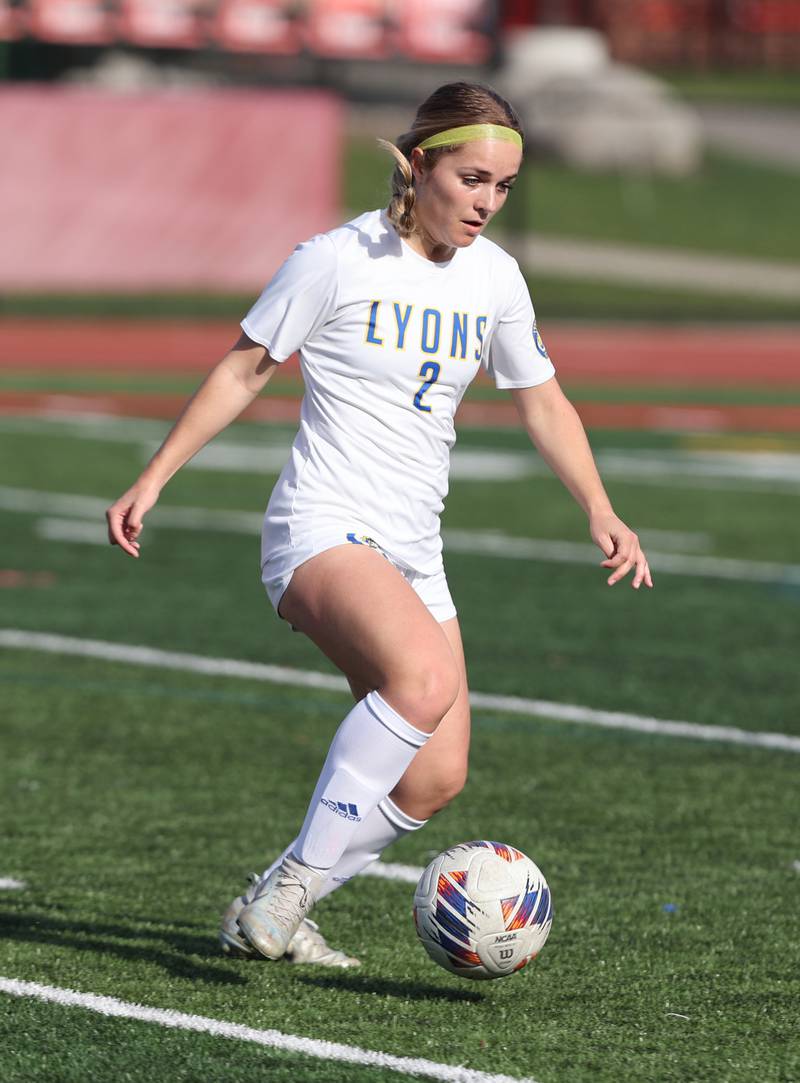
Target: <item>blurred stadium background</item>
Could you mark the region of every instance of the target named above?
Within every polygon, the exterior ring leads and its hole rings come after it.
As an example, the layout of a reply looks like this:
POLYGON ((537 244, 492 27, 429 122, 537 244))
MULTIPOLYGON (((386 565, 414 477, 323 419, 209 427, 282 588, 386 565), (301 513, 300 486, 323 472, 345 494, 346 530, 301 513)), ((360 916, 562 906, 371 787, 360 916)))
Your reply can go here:
MULTIPOLYGON (((0 0, 0 605, 2 837, 0 974, 341 1041, 555 1083, 609 1079, 771 1081, 799 1079, 796 795, 800 452, 800 1, 771 0, 0 0), (128 563, 105 545, 102 510, 136 474, 199 379, 236 338, 238 320, 295 242, 387 200, 389 163, 374 141, 405 131, 417 101, 441 82, 462 77, 491 82, 520 108, 528 135, 527 163, 495 234, 520 259, 558 375, 582 414, 618 510, 641 530, 657 579, 652 595, 605 589, 579 512, 525 443, 508 401, 480 379, 463 402, 444 532, 448 573, 459 606, 473 687, 538 702, 536 721, 487 705, 476 711, 473 778, 462 799, 391 857, 419 867, 438 849, 466 837, 500 837, 532 853, 552 884, 558 919, 536 972, 480 994, 458 990, 414 954, 407 885, 367 879, 325 901, 321 916, 367 964, 359 977, 297 978, 283 968, 243 972, 214 952, 215 919, 249 864, 261 866, 293 828, 343 702, 337 692, 146 668, 137 647, 323 670, 324 660, 273 620, 258 586, 257 532, 266 495, 285 458, 302 391, 297 363, 287 363, 248 413, 171 483, 145 534, 145 561, 128 563), (269 799, 268 839, 242 826, 243 801, 269 799), (653 719, 678 720, 681 737, 638 732, 653 719), (696 726, 720 728, 720 741, 697 740, 696 726), (290 730, 291 757, 274 769, 290 730)), ((265 1050, 219 1052, 210 1037, 182 1047, 117 1021, 88 1023, 69 1009, 18 1003, 6 1016, 3 1079, 261 1079, 265 1050)), ((276 1079, 386 1080, 390 1073, 276 1057, 276 1079)))
MULTIPOLYGON (((328 0, 3 0, 0 7, 0 138, 7 151, 0 179, 0 387, 3 411, 109 410, 169 416, 175 405, 151 381, 135 402, 130 396, 145 369, 203 371, 227 345, 236 322, 297 240, 387 199, 387 163, 374 141, 404 131, 416 102, 441 81, 462 77, 491 81, 518 105, 528 131, 528 161, 496 234, 521 261, 553 356, 591 427, 652 425, 691 431, 789 432, 797 427, 800 236, 794 227, 800 152, 800 3, 793 0, 328 0), (120 391, 119 372, 110 384, 110 369, 126 371, 128 394, 120 391)), ((271 391, 295 400, 299 390, 296 368, 288 366, 271 391)), ((286 401, 260 410, 286 420, 295 408, 286 401)), ((492 398, 480 384, 471 397, 492 398)))

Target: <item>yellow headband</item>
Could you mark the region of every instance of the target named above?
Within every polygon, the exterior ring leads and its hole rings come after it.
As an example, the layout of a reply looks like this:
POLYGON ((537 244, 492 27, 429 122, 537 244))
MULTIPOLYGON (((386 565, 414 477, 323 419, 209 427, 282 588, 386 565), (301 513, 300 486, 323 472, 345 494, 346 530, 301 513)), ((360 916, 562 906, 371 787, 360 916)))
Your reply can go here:
POLYGON ((489 140, 498 140, 512 143, 521 149, 523 144, 520 134, 515 130, 509 127, 491 124, 474 124, 450 129, 432 136, 420 143, 419 147, 424 150, 447 146, 452 146, 472 141, 489 140))

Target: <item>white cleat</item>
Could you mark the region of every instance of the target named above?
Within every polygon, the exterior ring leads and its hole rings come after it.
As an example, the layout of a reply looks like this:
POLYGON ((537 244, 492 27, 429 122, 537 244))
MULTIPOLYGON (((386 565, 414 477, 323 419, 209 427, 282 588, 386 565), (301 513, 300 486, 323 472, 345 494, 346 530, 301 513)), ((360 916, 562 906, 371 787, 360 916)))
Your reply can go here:
POLYGON ((266 958, 275 960, 284 956, 290 943, 315 901, 314 892, 326 879, 326 874, 311 869, 288 855, 268 878, 256 885, 253 899, 244 906, 238 915, 237 922, 240 934, 253 949, 266 958))
MULTIPOLYGON (((331 947, 320 932, 317 924, 308 918, 304 918, 289 943, 283 958, 291 964, 312 965, 340 968, 351 968, 360 966, 360 961, 340 950, 331 947)), ((243 937, 236 922, 241 911, 255 899, 260 879, 256 873, 248 875, 249 886, 244 894, 235 898, 224 913, 219 936, 223 952, 230 957, 254 960, 262 958, 243 937)))
POLYGON ((255 897, 260 878, 257 874, 252 873, 247 876, 249 886, 244 893, 233 900, 223 914, 219 935, 220 944, 224 953, 231 957, 252 959, 257 957, 256 953, 243 937, 238 928, 237 919, 243 908, 251 902, 255 897))
POLYGON ((353 968, 361 965, 357 958, 349 956, 342 951, 329 946, 316 923, 308 918, 304 918, 288 945, 284 957, 290 964, 305 965, 315 965, 340 968, 353 968))

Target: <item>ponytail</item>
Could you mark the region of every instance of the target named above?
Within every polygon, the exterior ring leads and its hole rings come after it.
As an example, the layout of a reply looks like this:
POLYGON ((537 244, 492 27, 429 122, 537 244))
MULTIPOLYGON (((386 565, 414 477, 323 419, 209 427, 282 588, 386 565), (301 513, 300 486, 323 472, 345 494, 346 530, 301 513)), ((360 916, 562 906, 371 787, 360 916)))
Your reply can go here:
POLYGON ((387 214, 399 235, 404 238, 414 233, 416 228, 416 220, 414 212, 416 197, 413 172, 408 158, 397 146, 386 140, 378 139, 379 145, 391 154, 395 161, 395 166, 391 179, 392 194, 387 214))

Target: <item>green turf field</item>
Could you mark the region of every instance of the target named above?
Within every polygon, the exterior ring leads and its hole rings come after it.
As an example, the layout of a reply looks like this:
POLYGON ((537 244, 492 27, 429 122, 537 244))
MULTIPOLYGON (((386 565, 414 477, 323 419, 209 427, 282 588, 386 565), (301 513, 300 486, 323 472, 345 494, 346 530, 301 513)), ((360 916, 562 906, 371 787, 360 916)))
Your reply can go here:
MULTIPOLYGON (((409 883, 363 877, 319 905, 323 931, 364 960, 358 972, 337 972, 225 960, 216 947, 217 919, 250 870, 262 867, 295 831, 329 739, 348 702, 339 692, 9 648, 0 652, 2 837, 0 874, 28 885, 0 893, 0 975, 350 1046, 549 1083, 632 1080, 784 1083, 800 1078, 796 915, 800 888, 796 752, 633 732, 477 709, 471 778, 463 795, 424 830, 389 850, 386 859, 421 867, 442 847, 471 838, 501 838, 530 853, 548 876, 557 910, 552 935, 539 960, 514 978, 476 986, 437 970, 414 940, 409 883)), ((473 689, 657 718, 798 736, 796 650, 800 599, 796 476, 704 478, 684 455, 723 448, 797 455, 793 439, 606 432, 595 436, 597 454, 624 463, 620 478, 609 483, 620 512, 635 523, 652 548, 694 559, 743 560, 741 578, 657 572, 652 593, 607 588, 593 558, 574 565, 458 551, 447 555, 448 576, 461 615, 473 689), (626 477, 624 464, 661 455, 665 473, 655 480, 626 477), (746 579, 755 562, 771 562, 772 579, 746 579)), ((124 421, 88 430, 77 422, 0 418, 3 627, 332 672, 308 642, 278 623, 260 590, 256 533, 178 528, 153 516, 137 563, 98 543, 103 533, 89 497, 108 502, 133 478, 164 424, 124 421)), ((252 1045, 0 994, 3 1081, 151 1080, 384 1082, 402 1074, 252 1045)), ((445 528, 572 543, 586 540, 581 515, 555 481, 533 470, 515 481, 453 480, 445 528)), ((186 469, 163 494, 164 506, 259 513, 275 474, 186 469)), ((526 450, 514 431, 463 430, 457 446, 481 456, 526 450)), ((240 424, 221 439, 276 453, 290 431, 240 424)))

